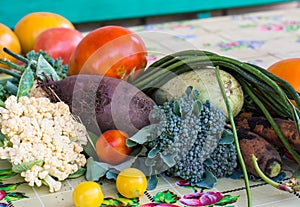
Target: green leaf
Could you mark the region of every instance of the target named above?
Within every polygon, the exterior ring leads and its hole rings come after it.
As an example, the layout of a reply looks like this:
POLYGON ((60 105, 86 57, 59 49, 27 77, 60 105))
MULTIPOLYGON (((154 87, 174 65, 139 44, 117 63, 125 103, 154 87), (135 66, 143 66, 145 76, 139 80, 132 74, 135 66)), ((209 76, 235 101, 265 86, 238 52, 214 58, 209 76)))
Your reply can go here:
POLYGON ((98 159, 98 156, 96 152, 95 145, 98 138, 99 137, 95 134, 89 131, 88 134, 88 141, 86 145, 85 145, 83 149, 84 149, 84 151, 89 157, 93 157, 94 159, 98 159))
POLYGON ((0 182, 0 190, 7 191, 5 192, 10 191, 16 190, 19 185, 26 183, 27 182, 17 182, 19 183, 1 184, 0 182))
POLYGON ((225 129, 222 134, 222 136, 219 142, 219 144, 230 144, 234 142, 234 138, 233 133, 229 130, 225 129))
POLYGON ((148 177, 148 178, 147 190, 154 190, 156 187, 158 183, 158 180, 157 175, 152 175, 148 177))
POLYGON ((34 81, 34 74, 31 68, 29 67, 27 67, 23 73, 19 82, 17 94, 17 99, 18 99, 23 96, 29 96, 29 93, 32 87, 33 87, 34 81))
POLYGON ((190 96, 192 91, 193 91, 193 86, 188 86, 185 91, 185 94, 188 96, 190 96))
POLYGON ((117 165, 111 165, 110 168, 111 171, 115 170, 116 171, 122 171, 123 169, 130 168, 138 157, 138 153, 136 156, 128 156, 128 158, 126 160, 121 163, 117 165))
POLYGON ((117 200, 121 202, 123 204, 120 206, 124 207, 122 206, 127 207, 135 207, 139 206, 139 198, 130 198, 120 197, 118 198, 114 198, 117 200))
POLYGON ((107 197, 109 198, 104 198, 104 199, 101 205, 101 206, 105 207, 103 206, 108 207, 106 206, 113 207, 117 207, 122 206, 122 203, 114 198, 107 197))
POLYGON ((131 147, 133 147, 137 146, 137 143, 129 139, 127 139, 126 142, 126 146, 131 147))
POLYGON ((162 155, 160 152, 160 155, 163 160, 168 166, 169 167, 173 167, 176 163, 175 159, 174 159, 176 155, 175 154, 171 155, 162 155))
POLYGON ((149 151, 148 156, 150 158, 154 158, 159 152, 160 151, 159 148, 155 147, 153 148, 149 151))
POLYGON ((85 168, 80 168, 75 172, 73 173, 68 176, 69 179, 77 178, 85 174, 86 170, 85 168))
POLYGON ((125 197, 114 198, 106 197, 108 198, 104 198, 104 200, 101 205, 101 206, 105 207, 109 206, 110 207, 135 207, 139 206, 139 199, 137 198, 123 198, 125 197))
POLYGON ((118 174, 114 172, 110 171, 107 171, 106 173, 106 177, 107 179, 111 179, 116 180, 118 174))
POLYGON ((236 203, 238 199, 240 196, 238 196, 225 195, 222 199, 215 203, 215 205, 220 206, 224 206, 229 204, 236 203))
POLYGON ((9 168, 5 169, 0 169, 0 176, 10 174, 14 172, 9 168))
POLYGON ((7 179, 13 177, 17 175, 17 173, 13 172, 11 168, 9 169, 0 169, 0 180, 7 179))
POLYGON ((7 81, 5 87, 6 85, 6 90, 12 95, 17 95, 18 87, 19 86, 17 86, 13 83, 11 81, 7 81))
POLYGON ((26 198, 30 198, 24 194, 26 193, 24 192, 8 192, 5 198, 3 198, 7 201, 16 201, 26 198))
POLYGON ((86 179, 95 181, 102 177, 106 175, 108 171, 110 171, 116 173, 117 173, 123 170, 124 169, 131 167, 132 165, 135 161, 137 157, 138 156, 129 156, 127 160, 117 165, 112 165, 104 162, 96 161, 92 158, 94 157, 89 157, 87 160, 86 169, 87 167, 86 175, 86 179))
POLYGON ((39 78, 44 79, 43 75, 41 74, 46 74, 47 76, 52 77, 54 81, 56 81, 60 80, 60 78, 57 74, 55 70, 47 61, 43 56, 44 55, 39 55, 39 57, 37 63, 37 67, 36 74, 37 74, 39 78))
POLYGON ((18 173, 20 173, 26 171, 30 169, 35 165, 39 165, 43 163, 45 161, 41 160, 33 160, 35 161, 25 162, 24 162, 20 164, 16 165, 12 164, 12 171, 18 173))
POLYGON ((204 161, 205 166, 206 165, 207 166, 211 166, 212 164, 213 163, 211 158, 210 157, 208 158, 204 161))
POLYGON ((209 189, 213 188, 215 184, 217 181, 217 179, 210 171, 206 170, 205 172, 205 176, 204 180, 201 180, 203 181, 197 183, 197 186, 209 189))
POLYGON ((182 113, 181 112, 181 108, 179 103, 177 102, 179 101, 174 101, 173 108, 173 110, 174 114, 175 114, 180 117, 181 117, 182 113))
POLYGON ((149 138, 153 132, 153 126, 155 129, 155 125, 157 125, 158 124, 154 124, 152 125, 148 125, 139 130, 137 133, 130 137, 126 140, 126 145, 130 147, 136 146, 136 144, 143 144, 148 141, 149 138))
POLYGON ((86 179, 90 181, 95 181, 99 180, 99 178, 103 177, 109 169, 110 165, 102 162, 98 162, 96 161, 91 157, 90 156, 87 160, 86 169, 87 167, 86 174, 86 179))
POLYGON ((192 111, 195 115, 199 115, 201 113, 203 106, 202 102, 199 100, 198 100, 194 102, 193 106, 192 111))
POLYGON ((153 198, 155 202, 156 203, 160 204, 164 203, 165 204, 170 204, 175 203, 181 198, 179 197, 174 193, 169 190, 164 190, 166 191, 159 192, 154 196, 153 197, 153 198))
POLYGON ((133 167, 137 168, 143 172, 146 176, 154 174, 152 172, 152 166, 154 165, 151 165, 156 163, 152 161, 154 160, 152 159, 144 158, 146 159, 141 158, 143 159, 136 159, 136 160, 133 165, 132 167, 133 167), (148 162, 149 160, 153 162, 149 163, 148 162))
POLYGON ((196 88, 195 90, 194 88, 193 93, 195 99, 199 99, 200 101, 200 93, 196 88))

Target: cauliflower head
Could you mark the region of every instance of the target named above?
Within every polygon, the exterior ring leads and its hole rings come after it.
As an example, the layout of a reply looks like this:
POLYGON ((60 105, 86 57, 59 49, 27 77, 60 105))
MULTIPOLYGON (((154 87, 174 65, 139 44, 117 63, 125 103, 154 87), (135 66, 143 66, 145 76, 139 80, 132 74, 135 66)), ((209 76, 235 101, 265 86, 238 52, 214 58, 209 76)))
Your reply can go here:
POLYGON ((9 142, 6 146, 0 148, 0 159, 7 159, 14 165, 20 165, 23 163, 29 163, 38 160, 42 160, 43 162, 30 168, 20 173, 31 187, 35 185, 40 186, 45 182, 49 187, 49 192, 59 191, 61 187, 60 181, 64 180, 71 174, 75 172, 86 164, 86 157, 81 153, 83 150, 83 145, 87 144, 87 138, 88 134, 84 125, 74 118, 69 109, 68 105, 62 102, 51 103, 49 99, 45 97, 20 97, 18 101, 16 96, 9 96, 5 102, 5 108, 0 108, 0 130, 7 138, 9 142))

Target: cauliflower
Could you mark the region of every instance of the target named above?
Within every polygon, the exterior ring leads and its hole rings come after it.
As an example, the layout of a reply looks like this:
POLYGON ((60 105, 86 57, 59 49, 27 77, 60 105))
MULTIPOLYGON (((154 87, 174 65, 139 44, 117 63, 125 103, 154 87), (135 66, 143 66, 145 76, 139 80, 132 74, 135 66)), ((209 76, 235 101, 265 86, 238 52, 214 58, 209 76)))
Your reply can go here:
POLYGON ((23 167, 20 174, 30 186, 41 186, 43 183, 49 186, 49 192, 59 191, 61 188, 61 181, 65 180, 69 175, 74 173, 86 164, 86 157, 81 153, 83 149, 82 145, 86 145, 88 135, 86 129, 83 124, 76 120, 71 113, 68 106, 64 102, 51 103, 49 99, 44 97, 34 98, 36 97, 20 97, 18 101, 16 96, 9 96, 5 102, 5 108, 0 107, 0 130, 6 137, 8 141, 6 145, 0 147, 0 159, 6 159, 10 161, 13 166, 21 166, 38 160, 42 160, 42 162, 29 167, 23 167))

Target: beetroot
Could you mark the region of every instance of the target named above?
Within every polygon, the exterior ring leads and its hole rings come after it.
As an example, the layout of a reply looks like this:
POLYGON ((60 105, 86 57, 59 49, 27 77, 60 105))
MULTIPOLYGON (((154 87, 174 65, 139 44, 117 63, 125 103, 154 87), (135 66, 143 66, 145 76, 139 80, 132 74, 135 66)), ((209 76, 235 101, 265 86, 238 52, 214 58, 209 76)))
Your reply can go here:
POLYGON ((145 126, 150 124, 149 115, 155 103, 154 101, 134 86, 127 82, 119 79, 104 76, 80 74, 66 77, 66 78, 59 81, 54 81, 47 78, 44 82, 39 82, 39 86, 45 90, 52 102, 53 101, 62 101, 69 105, 71 111, 74 115, 79 117, 87 129, 99 135, 105 131, 111 129, 118 129, 132 135, 145 126))

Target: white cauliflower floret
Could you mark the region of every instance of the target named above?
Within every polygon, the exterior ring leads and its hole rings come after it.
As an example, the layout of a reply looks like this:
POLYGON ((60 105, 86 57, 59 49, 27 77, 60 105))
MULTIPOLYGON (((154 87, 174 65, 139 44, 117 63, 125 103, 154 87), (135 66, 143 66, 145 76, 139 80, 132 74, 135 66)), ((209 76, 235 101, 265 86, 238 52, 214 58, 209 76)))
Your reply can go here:
POLYGON ((49 186, 49 191, 51 192, 55 192, 60 190, 62 185, 62 183, 58 181, 57 181, 52 177, 49 175, 48 175, 42 180, 46 183, 45 184, 49 186))
POLYGON ((8 159, 9 155, 8 149, 7 151, 6 148, 0 147, 0 159, 4 159, 2 160, 8 159))
POLYGON ((0 114, 1 132, 9 139, 11 146, 0 149, 0 158, 9 160, 13 165, 17 165, 38 160, 42 160, 43 164, 34 166, 21 173, 24 178, 31 186, 35 185, 39 186, 43 183, 48 184, 50 193, 60 190, 61 186, 61 181, 66 179, 69 175, 74 173, 86 164, 86 157, 81 153, 83 150, 82 143, 84 146, 87 142, 87 132, 83 124, 75 120, 69 109, 68 105, 62 102, 55 103, 51 103, 49 99, 44 97, 37 98, 31 97, 20 97, 18 102, 16 96, 10 96, 5 102, 5 108, 0 108, 0 114))
POLYGON ((43 168, 37 165, 34 166, 30 168, 31 169, 25 171, 21 173, 21 176, 24 177, 25 181, 28 182, 29 186, 32 186, 37 185, 39 188, 42 184, 41 178, 40 180, 38 176, 39 174, 42 169, 43 168))

